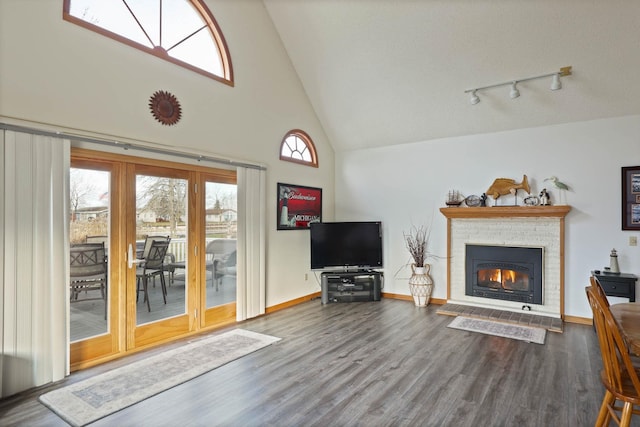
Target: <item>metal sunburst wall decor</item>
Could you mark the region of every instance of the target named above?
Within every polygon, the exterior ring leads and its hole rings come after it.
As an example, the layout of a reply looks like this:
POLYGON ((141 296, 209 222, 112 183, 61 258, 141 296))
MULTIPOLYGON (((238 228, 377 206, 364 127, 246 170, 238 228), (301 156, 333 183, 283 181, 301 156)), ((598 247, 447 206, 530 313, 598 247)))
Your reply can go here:
POLYGON ((157 120, 164 125, 170 126, 175 124, 181 119, 181 106, 175 96, 168 92, 160 90, 155 92, 150 99, 149 106, 154 117, 157 120))

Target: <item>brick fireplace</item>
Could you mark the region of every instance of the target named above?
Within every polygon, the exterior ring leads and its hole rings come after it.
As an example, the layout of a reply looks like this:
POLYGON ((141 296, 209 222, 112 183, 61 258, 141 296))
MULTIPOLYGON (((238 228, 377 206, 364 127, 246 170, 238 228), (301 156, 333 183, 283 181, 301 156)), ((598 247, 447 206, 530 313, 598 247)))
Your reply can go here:
POLYGON ((470 305, 512 311, 519 311, 530 308, 531 313, 562 318, 564 314, 564 219, 570 210, 570 206, 545 206, 527 207, 523 206, 501 207, 447 207, 440 210, 447 219, 448 235, 447 298, 449 303, 470 305), (467 292, 468 278, 466 263, 467 246, 486 246, 503 247, 542 248, 542 302, 538 304, 539 298, 534 303, 524 302, 516 297, 514 301, 508 299, 480 296, 482 292, 474 294, 467 292))

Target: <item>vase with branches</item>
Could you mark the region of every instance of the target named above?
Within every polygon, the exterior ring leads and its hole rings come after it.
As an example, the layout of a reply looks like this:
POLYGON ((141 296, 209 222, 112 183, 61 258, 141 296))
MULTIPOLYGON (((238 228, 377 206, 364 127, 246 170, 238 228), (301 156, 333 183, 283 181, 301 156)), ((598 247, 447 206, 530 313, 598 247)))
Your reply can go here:
POLYGON ((429 236, 429 232, 428 228, 421 226, 417 227, 413 226, 409 231, 404 233, 405 244, 415 267, 423 267, 427 258, 427 248, 429 236))
POLYGON ((406 247, 410 254, 412 261, 411 265, 412 271, 412 275, 409 281, 409 287, 414 300, 415 305, 421 307, 428 305, 433 288, 433 282, 429 274, 430 265, 426 263, 428 255, 429 228, 424 226, 414 226, 407 232, 403 233, 406 247))

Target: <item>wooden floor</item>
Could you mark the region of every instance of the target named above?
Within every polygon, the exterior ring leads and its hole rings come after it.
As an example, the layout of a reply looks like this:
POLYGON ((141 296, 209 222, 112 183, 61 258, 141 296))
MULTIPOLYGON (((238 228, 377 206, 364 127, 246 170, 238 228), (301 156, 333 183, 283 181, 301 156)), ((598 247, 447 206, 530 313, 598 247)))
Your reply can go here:
MULTIPOLYGON (((565 324, 563 333, 547 333, 546 344, 540 345, 446 328, 452 317, 436 314, 438 306, 418 308, 408 301, 385 299, 379 302, 323 304, 317 299, 306 303, 241 323, 237 327, 281 337, 281 341, 96 422, 92 426, 479 426, 593 426, 604 391, 598 379, 601 361, 594 331, 589 325, 565 324)), ((0 401, 0 426, 64 426, 64 422, 36 400, 44 392, 147 356, 141 353, 73 374, 62 382, 0 401)))

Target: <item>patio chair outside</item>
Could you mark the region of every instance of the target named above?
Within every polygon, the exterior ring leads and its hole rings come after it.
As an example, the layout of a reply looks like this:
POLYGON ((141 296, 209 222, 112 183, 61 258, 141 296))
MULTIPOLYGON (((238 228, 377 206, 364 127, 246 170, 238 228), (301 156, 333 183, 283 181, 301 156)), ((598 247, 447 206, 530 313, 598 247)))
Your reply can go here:
POLYGON ((143 249, 141 257, 146 259, 147 257, 153 241, 165 241, 169 243, 171 239, 171 237, 167 235, 159 235, 153 236, 147 235, 146 237, 145 235, 145 240, 143 249))
POLYGON ((148 282, 149 278, 160 277, 161 287, 164 302, 166 305, 166 297, 167 293, 164 273, 165 273, 164 263, 169 245, 169 241, 164 239, 160 240, 152 240, 143 263, 137 267, 136 271, 137 283, 137 293, 142 292, 149 312, 151 311, 148 290, 148 282))
POLYGON ((107 298, 108 294, 107 279, 107 259, 104 243, 86 243, 80 244, 70 245, 70 302, 74 302, 90 300, 103 300, 105 307, 105 320, 107 312, 107 298), (97 290, 100 292, 99 296, 95 294, 97 290))
MULTIPOLYGON (((213 240, 208 243, 205 252, 206 252, 207 260, 206 265, 208 270, 211 271, 211 286, 215 284, 217 289, 224 274, 223 269, 225 267, 226 261, 236 250, 238 240, 234 239, 218 238, 213 240)), ((233 266, 235 266, 235 255, 233 255, 233 266)))

